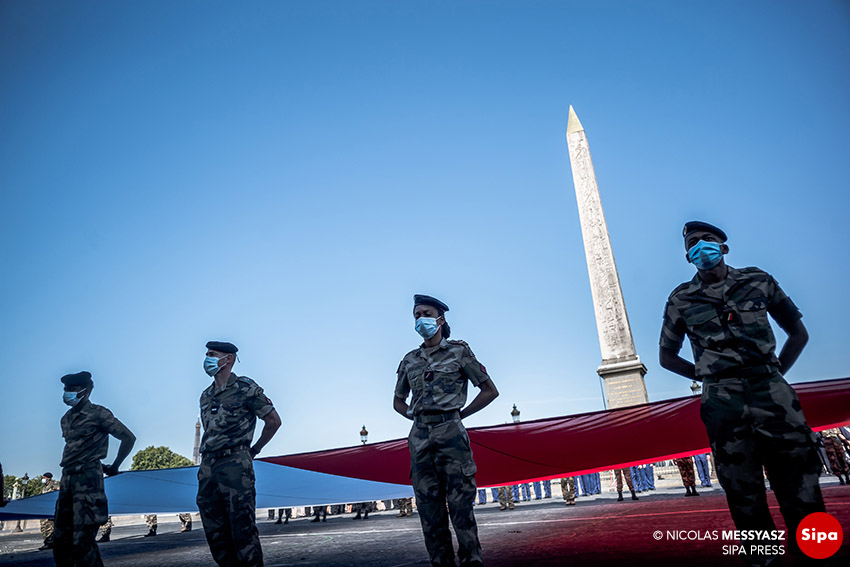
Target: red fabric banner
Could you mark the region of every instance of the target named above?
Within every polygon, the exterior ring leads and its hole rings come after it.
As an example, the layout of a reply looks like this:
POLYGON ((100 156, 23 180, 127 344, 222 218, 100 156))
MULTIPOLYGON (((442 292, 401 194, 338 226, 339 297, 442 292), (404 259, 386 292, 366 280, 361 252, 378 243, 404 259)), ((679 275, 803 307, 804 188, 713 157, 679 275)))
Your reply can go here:
MULTIPOLYGON (((504 425, 474 428, 468 430, 474 456, 478 469, 476 480, 479 487, 496 486, 607 470, 707 452, 709 443, 699 413, 700 399, 693 396, 616 409, 504 425)), ((398 484, 409 484, 409 455, 406 438, 374 444, 260 459, 265 461, 302 469, 348 477, 398 484)), ((850 422, 850 378, 794 384, 810 427, 818 430, 850 422)))

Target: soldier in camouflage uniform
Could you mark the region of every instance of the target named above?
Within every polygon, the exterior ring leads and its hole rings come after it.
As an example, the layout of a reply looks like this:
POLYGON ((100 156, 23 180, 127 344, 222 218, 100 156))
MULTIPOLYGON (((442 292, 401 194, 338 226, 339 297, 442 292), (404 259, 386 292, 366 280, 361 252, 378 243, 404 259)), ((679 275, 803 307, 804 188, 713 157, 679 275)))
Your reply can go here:
POLYGON ((398 368, 393 407, 397 412, 414 421, 408 440, 411 458, 411 477, 426 545, 432 565, 438 567, 455 565, 449 521, 449 515, 458 540, 458 556, 462 566, 484 565, 473 510, 476 489, 475 480, 476 467, 467 434, 461 419, 480 410, 499 395, 483 365, 478 362, 468 345, 462 341, 449 341, 450 329, 443 315, 450 309, 442 302, 426 295, 414 295, 415 330, 425 339, 423 345, 405 355, 398 368), (465 409, 468 381, 481 389, 480 393, 465 409), (410 406, 405 402, 412 392, 410 406))
POLYGON ((56 503, 53 554, 57 567, 103 566, 95 540, 99 526, 106 521, 108 514, 103 475, 111 476, 118 474, 120 465, 129 454, 135 442, 135 435, 106 408, 89 402, 93 384, 89 371, 62 376, 65 391, 62 399, 71 407, 61 418, 61 430, 66 443, 61 461, 62 473, 58 497, 56 503), (102 465, 101 460, 107 456, 109 434, 121 441, 116 458, 111 465, 102 465))
POLYGON ((699 496, 695 488, 695 474, 693 458, 692 457, 676 458, 673 462, 677 465, 684 487, 686 488, 686 492, 685 496, 699 496))
POLYGON ((211 554, 220 567, 254 567, 263 565, 262 551, 255 522, 256 492, 252 460, 271 439, 280 426, 281 421, 270 400, 252 379, 234 374, 231 370, 236 360, 237 347, 231 343, 212 341, 206 344, 207 351, 203 369, 215 380, 200 396, 201 419, 204 429, 200 450, 202 458, 198 474, 198 489, 197 502, 211 554), (257 417, 265 422, 260 439, 251 447, 257 417))
POLYGON ((837 476, 841 485, 850 484, 850 468, 845 457, 842 444, 838 436, 840 431, 836 428, 822 431, 823 440, 829 466, 832 473, 837 476))
MULTIPOLYGON (((51 518, 41 520, 40 526, 43 539, 43 544, 38 550, 47 550, 53 548, 53 542, 54 522, 52 518, 51 518)), ((53 479, 52 473, 46 472, 42 477, 42 495, 59 489, 59 483, 53 479)))
POLYGON ((395 500, 395 504, 399 511, 398 517, 413 516, 412 498, 403 498, 395 500))
POLYGON ((113 524, 111 517, 112 516, 108 516, 105 523, 102 524, 99 529, 100 534, 101 538, 96 541, 99 543, 105 543, 110 541, 111 535, 111 531, 113 524))
POLYGON ((624 468, 614 470, 616 481, 616 486, 618 494, 618 501, 624 501, 622 492, 623 486, 623 476, 625 476, 626 483, 631 493, 631 500, 640 500, 636 495, 634 486, 632 480, 631 472, 629 468, 624 468))
MULTIPOLYGON (((660 364, 665 368, 688 378, 702 381, 701 414, 715 459, 717 477, 725 491, 735 526, 741 530, 774 530, 775 526, 768 508, 761 466, 767 469, 789 533, 794 535, 802 518, 811 513, 825 511, 818 480, 820 466, 815 446, 815 437, 805 420, 797 395, 783 377, 803 350, 808 338, 799 310, 769 274, 757 268, 736 269, 726 265, 723 256, 729 252, 726 233, 707 223, 692 221, 685 225, 683 232, 688 261, 695 264, 698 272, 693 279, 675 288, 667 301, 660 341, 660 364), (778 357, 774 354, 776 342, 768 320, 769 314, 789 336, 778 357), (691 364, 678 355, 686 334, 691 342, 695 364, 691 364)), ((792 552, 798 552, 796 538, 788 537, 792 552)))
POLYGON ((144 516, 145 522, 150 531, 143 537, 149 537, 157 535, 158 523, 157 514, 148 514, 144 516))
POLYGON ((511 487, 500 487, 497 489, 498 493, 498 501, 500 505, 500 510, 504 510, 508 509, 513 510, 515 509, 515 502, 513 492, 511 487))
POLYGON ((181 523, 181 528, 179 533, 187 532, 192 530, 192 519, 190 513, 182 513, 177 515, 181 523))
POLYGON ((571 476, 572 477, 567 477, 561 478, 560 483, 561 488, 563 497, 565 501, 565 506, 575 505, 575 478, 571 476))

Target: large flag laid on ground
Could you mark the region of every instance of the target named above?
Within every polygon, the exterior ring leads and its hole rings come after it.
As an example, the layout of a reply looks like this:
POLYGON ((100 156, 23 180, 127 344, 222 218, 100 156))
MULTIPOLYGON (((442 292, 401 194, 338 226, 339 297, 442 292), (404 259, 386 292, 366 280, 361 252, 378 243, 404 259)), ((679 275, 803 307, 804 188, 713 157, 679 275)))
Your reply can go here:
MULTIPOLYGON (((708 441, 699 414, 699 398, 693 396, 610 410, 468 430, 474 456, 478 467, 477 482, 480 487, 494 486, 580 474, 708 452, 708 441)), ((412 496, 409 478, 409 455, 405 438, 360 446, 255 460, 257 508, 268 508, 333 504, 393 499, 412 496)), ((129 472, 107 479, 105 483, 110 513, 116 515, 196 511, 197 467, 188 468, 129 472)), ((850 378, 794 384, 809 423, 816 431, 850 422, 850 378)), ((56 492, 12 502, 0 511, 0 519, 35 518, 52 516, 56 492)))

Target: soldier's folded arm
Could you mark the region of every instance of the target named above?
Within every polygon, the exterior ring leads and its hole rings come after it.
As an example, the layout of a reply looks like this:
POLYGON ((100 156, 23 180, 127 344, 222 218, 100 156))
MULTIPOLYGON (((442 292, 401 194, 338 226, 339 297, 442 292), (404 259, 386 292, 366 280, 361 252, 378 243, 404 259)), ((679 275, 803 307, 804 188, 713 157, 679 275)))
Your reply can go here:
POLYGON ((407 414, 408 410, 408 405, 406 402, 406 397, 402 398, 397 395, 394 395, 393 404, 393 409, 398 413, 408 419, 413 419, 407 414))
POLYGON ((667 370, 675 373, 690 379, 701 381, 701 378, 697 377, 695 373, 695 366, 691 363, 679 356, 678 352, 662 346, 659 349, 659 362, 661 366, 667 370))
POLYGON ((252 456, 259 454, 263 447, 270 441, 281 426, 282 422, 278 412, 273 408, 269 412, 262 417, 259 418, 265 423, 260 437, 251 449, 252 456))
POLYGON ((469 405, 459 413, 462 419, 479 411, 488 405, 498 397, 499 393, 493 381, 489 377, 477 385, 480 389, 478 394, 469 405))
POLYGON ((117 419, 113 417, 108 423, 107 430, 110 434, 120 441, 119 449, 115 459, 112 464, 103 466, 104 473, 108 476, 113 476, 119 474, 119 469, 124 460, 128 457, 135 443, 136 439, 135 435, 122 423, 117 419))

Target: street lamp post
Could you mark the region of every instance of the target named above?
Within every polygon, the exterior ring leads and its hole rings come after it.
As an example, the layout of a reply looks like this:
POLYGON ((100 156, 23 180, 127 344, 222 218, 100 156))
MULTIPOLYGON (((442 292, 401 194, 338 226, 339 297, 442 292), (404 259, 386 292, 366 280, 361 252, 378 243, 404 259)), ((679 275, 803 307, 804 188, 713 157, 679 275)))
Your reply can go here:
POLYGON ((516 404, 513 404, 513 408, 511 412, 511 418, 512 416, 513 423, 518 424, 520 421, 520 414, 521 412, 517 409, 516 404))
POLYGON ((366 445, 368 437, 368 432, 365 427, 365 425, 364 424, 360 432, 360 437, 362 444, 366 445))

